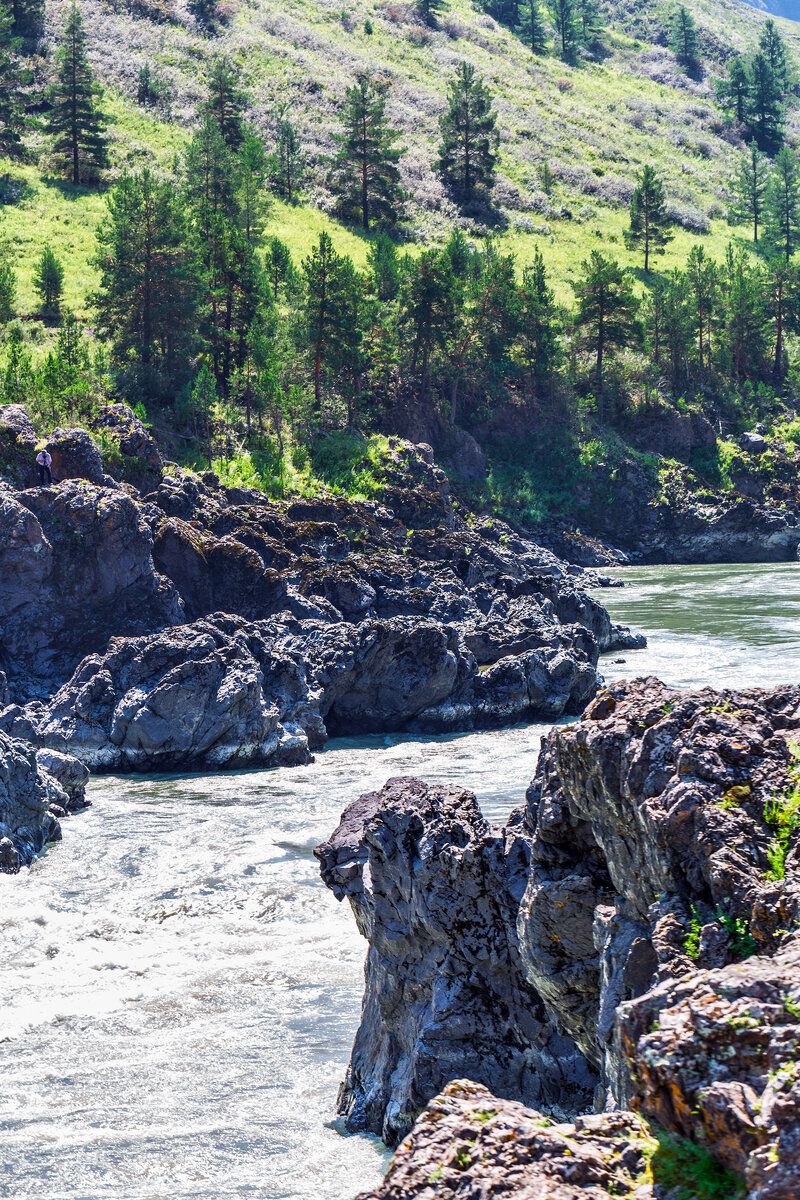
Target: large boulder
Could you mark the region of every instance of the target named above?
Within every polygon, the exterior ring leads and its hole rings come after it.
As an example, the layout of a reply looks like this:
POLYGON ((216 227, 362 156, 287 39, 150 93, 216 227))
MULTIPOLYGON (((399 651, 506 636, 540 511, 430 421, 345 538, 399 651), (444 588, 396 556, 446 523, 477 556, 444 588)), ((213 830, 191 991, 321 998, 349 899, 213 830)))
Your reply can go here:
POLYGON ((35 464, 37 440, 36 433, 25 406, 17 404, 0 405, 0 476, 4 476, 18 487, 30 486, 38 480, 38 473, 35 464))
POLYGON ((358 1200, 591 1200, 627 1196, 635 1200, 648 1200, 656 1194, 645 1180, 654 1143, 646 1124, 630 1111, 579 1117, 569 1124, 555 1124, 542 1113, 498 1096, 469 1079, 451 1081, 419 1116, 410 1135, 402 1142, 382 1183, 373 1192, 360 1194, 358 1200))
POLYGON ((666 1127, 707 1147, 719 1162, 746 1180, 752 1200, 788 1200, 800 1195, 800 1075, 798 1071, 798 1042, 800 1038, 800 938, 795 934, 774 958, 758 956, 719 969, 692 973, 668 981, 622 1008, 616 1033, 619 1050, 632 1075, 637 1105, 666 1127))
POLYGON ((520 944, 527 972, 559 1024, 602 1071, 615 1101, 625 1103, 630 1095, 629 1079, 612 1040, 618 1005, 645 992, 655 982, 692 970, 695 963, 713 968, 735 960, 744 943, 773 953, 778 933, 800 917, 800 888, 793 837, 779 883, 773 878, 777 812, 771 807, 788 786, 793 744, 800 732, 800 688, 786 687, 770 692, 674 692, 653 679, 615 686, 601 692, 575 725, 554 730, 548 737, 526 800, 525 824, 533 837, 532 870, 519 915, 520 944))
POLYGON ((410 1128, 415 1113, 451 1079, 467 1076, 491 1088, 497 1095, 573 1111, 589 1103, 596 1078, 571 1040, 558 1034, 524 973, 516 933, 516 911, 528 877, 529 843, 521 829, 495 829, 483 819, 473 794, 453 788, 430 787, 414 779, 394 779, 379 792, 364 795, 347 809, 331 839, 316 849, 323 879, 339 899, 348 898, 361 934, 369 941, 361 1022, 337 1105, 349 1129, 375 1132, 392 1145, 410 1128))
POLYGON ((59 821, 50 809, 65 797, 63 790, 38 764, 35 748, 0 732, 0 871, 4 873, 16 873, 22 865, 29 864, 47 843, 60 840, 61 835, 59 821))
POLYGON ((52 458, 52 474, 54 481, 76 478, 85 479, 95 484, 102 485, 115 482, 106 476, 100 451, 90 434, 85 430, 76 428, 67 431, 60 429, 54 430, 47 441, 46 447, 52 458))
POLYGON ((18 687, 43 696, 68 676, 82 655, 104 644, 111 633, 142 632, 181 620, 182 610, 175 588, 153 570, 151 534, 140 518, 136 503, 121 490, 109 489, 80 480, 70 480, 52 488, 0 494, 0 602, 2 647, 18 687))

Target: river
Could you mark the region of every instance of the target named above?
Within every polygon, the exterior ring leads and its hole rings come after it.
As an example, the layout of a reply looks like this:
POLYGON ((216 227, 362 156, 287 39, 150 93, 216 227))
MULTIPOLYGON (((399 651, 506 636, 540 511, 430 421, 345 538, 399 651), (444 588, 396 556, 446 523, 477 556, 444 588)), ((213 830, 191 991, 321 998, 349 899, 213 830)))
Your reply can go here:
MULTIPOLYGON (((0 1196, 15 1200, 220 1200, 231 1197, 265 1200, 346 1200, 378 1182, 387 1157, 377 1141, 341 1135, 330 1116, 358 1021, 365 947, 348 912, 321 884, 311 848, 330 834, 348 801, 399 773, 472 787, 489 817, 500 821, 523 797, 545 726, 423 740, 398 737, 338 740, 307 767, 211 776, 92 779, 93 808, 64 822, 64 840, 18 877, 0 876, 0 918, 3 964, 0 1196)), ((599 593, 616 617, 648 632, 649 649, 608 656, 602 665, 607 678, 656 673, 672 684, 760 685, 800 676, 800 565, 637 568, 622 572, 629 587, 599 593)))

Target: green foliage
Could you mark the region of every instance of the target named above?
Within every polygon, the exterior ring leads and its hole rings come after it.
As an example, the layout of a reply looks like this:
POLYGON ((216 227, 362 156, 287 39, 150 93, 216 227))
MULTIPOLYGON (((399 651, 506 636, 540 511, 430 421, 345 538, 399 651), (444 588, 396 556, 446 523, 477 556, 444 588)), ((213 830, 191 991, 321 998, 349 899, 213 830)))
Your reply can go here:
POLYGON ((698 56, 698 44, 696 26, 693 18, 684 6, 680 6, 675 12, 670 26, 669 47, 676 56, 679 63, 689 69, 693 69, 697 66, 698 56))
POLYGON ((703 922, 698 909, 695 905, 690 905, 690 916, 688 928, 684 930, 684 950, 688 957, 694 961, 699 961, 700 945, 700 937, 703 925, 703 922))
POLYGON ((649 272, 649 260, 652 253, 663 254, 665 245, 673 238, 669 228, 673 223, 667 209, 665 192, 663 184, 652 165, 646 164, 643 169, 631 201, 630 214, 630 227, 625 236, 627 247, 641 246, 644 250, 644 271, 649 272))
POLYGON ((395 145, 401 134, 391 128, 386 117, 386 87, 375 83, 363 74, 346 92, 343 116, 344 131, 337 136, 339 147, 329 174, 329 185, 338 198, 336 211, 346 220, 359 223, 366 232, 373 226, 388 228, 396 226, 401 218, 403 195, 397 163, 404 151, 395 145))
POLYGON ((246 132, 243 114, 249 103, 249 97, 246 91, 238 85, 239 73, 227 57, 222 55, 213 59, 207 77, 208 97, 200 109, 201 115, 206 115, 215 123, 226 146, 233 152, 237 152, 245 140, 246 132))
POLYGON ((784 147, 776 156, 773 170, 767 186, 764 205, 765 235, 768 246, 773 252, 782 254, 787 264, 800 243, 800 168, 795 154, 784 147))
POLYGON ((295 200, 298 190, 302 186, 303 170, 303 162, 302 149, 298 135, 292 123, 285 118, 280 121, 277 137, 277 146, 270 173, 270 179, 273 189, 291 205, 295 200))
POLYGON ((313 439, 310 452, 310 463, 314 476, 330 489, 341 492, 353 498, 374 499, 380 496, 385 483, 383 465, 388 453, 388 440, 377 435, 367 439, 357 437, 344 431, 340 431, 313 439))
POLYGON ((492 108, 492 97, 483 80, 478 77, 472 64, 462 60, 448 86, 448 108, 440 120, 441 139, 436 169, 442 180, 460 203, 465 205, 479 198, 486 198, 493 188, 500 136, 496 128, 497 114, 492 108))
POLYGON ((47 130, 52 140, 52 153, 55 160, 71 178, 74 184, 93 182, 108 164, 106 121, 99 107, 101 92, 97 86, 86 55, 86 36, 81 15, 76 0, 72 0, 60 46, 56 56, 57 76, 48 93, 47 130))
POLYGON ((602 373, 604 358, 613 349, 633 342, 638 334, 637 316, 639 305, 628 273, 622 270, 617 262, 606 258, 595 250, 583 264, 584 278, 573 286, 578 302, 575 323, 582 336, 582 344, 595 356, 595 373, 598 386, 602 386, 602 373))
POLYGON ((41 311, 45 314, 52 317, 58 315, 63 295, 64 273, 63 265, 48 244, 43 250, 34 270, 33 282, 41 302, 41 311))
POLYGON ((790 847, 793 835, 800 826, 800 786, 796 781, 792 790, 783 796, 774 796, 765 802, 764 811, 764 820, 773 833, 767 852, 769 867, 765 878, 776 882, 783 881, 785 874, 785 863, 790 847))
POLYGON ((33 73, 22 65, 20 58, 21 45, 16 22, 11 10, 4 4, 0 4, 0 154, 8 158, 19 160, 26 155, 22 137, 29 124, 24 107, 23 92, 31 83, 33 73))
POLYGON ((734 200, 730 210, 730 221, 735 222, 747 222, 752 224, 754 244, 758 242, 759 224, 763 217, 769 174, 768 160, 760 152, 754 138, 750 143, 746 153, 741 156, 738 170, 732 181, 734 200))
POLYGON ((705 1149, 686 1139, 659 1129, 655 1135, 655 1142, 649 1164, 654 1184, 675 1196, 675 1200, 742 1200, 745 1194, 744 1181, 720 1166, 705 1149))
POLYGON ((716 911, 715 916, 729 937, 732 951, 736 958, 745 959, 757 953, 757 944, 751 934, 748 920, 746 916, 735 917, 726 915, 719 907, 716 911))

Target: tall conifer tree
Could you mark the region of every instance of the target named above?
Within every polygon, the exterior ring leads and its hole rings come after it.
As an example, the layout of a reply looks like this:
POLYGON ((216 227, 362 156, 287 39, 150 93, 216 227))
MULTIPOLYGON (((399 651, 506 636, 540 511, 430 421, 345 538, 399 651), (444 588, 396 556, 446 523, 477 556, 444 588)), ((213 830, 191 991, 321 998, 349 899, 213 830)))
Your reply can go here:
POLYGON ((243 114, 249 102, 249 97, 246 91, 238 86, 238 74, 227 57, 219 56, 213 60, 207 78, 208 96, 201 108, 217 125, 224 142, 234 153, 242 146, 247 135, 243 114))
POLYGON ((787 263, 800 245, 800 169, 796 155, 784 147, 776 156, 773 170, 767 186, 765 202, 765 233, 768 244, 777 253, 782 255, 787 263))
POLYGON ((24 111, 22 91, 31 81, 31 72, 22 67, 19 60, 21 39, 15 35, 14 22, 10 10, 0 2, 0 155, 20 160, 26 152, 21 138, 28 124, 24 111))
POLYGON ((532 53, 539 55, 545 54, 547 49, 547 32, 539 5, 538 0, 523 0, 519 9, 519 24, 516 31, 521 40, 528 46, 532 53))
POLYGON ((463 204, 492 192, 499 145, 499 135, 496 128, 497 116, 491 106, 491 94, 470 63, 463 61, 457 68, 455 76, 448 86, 448 109, 440 119, 441 140, 436 168, 443 181, 463 204))
POLYGON ((679 63, 688 69, 696 67, 698 59, 698 44, 696 26, 693 18, 684 6, 680 6, 675 13, 671 21, 669 41, 669 47, 676 56, 679 63))
POLYGON ((53 140, 53 155, 61 162, 75 185, 89 181, 108 165, 105 120, 99 108, 100 90, 97 86, 86 56, 86 37, 81 14, 77 2, 73 0, 56 57, 57 76, 47 95, 51 108, 47 118, 47 129, 53 140))
POLYGON ((746 221, 753 225, 753 242, 758 242, 760 224, 763 216, 765 197, 769 175, 769 166, 766 157, 759 152, 755 139, 750 142, 747 152, 742 156, 737 173, 732 182, 734 201, 730 210, 730 219, 735 222, 746 221))
POLYGON ((576 19, 575 0, 551 0, 551 9, 559 43, 558 48, 561 59, 568 63, 573 62, 577 53, 578 31, 576 19))
POLYGON ((719 81, 716 89, 718 98, 726 112, 742 125, 746 122, 749 109, 751 84, 742 56, 737 54, 730 62, 727 79, 719 81))
POLYGON ((386 114, 386 92, 362 74, 353 87, 347 88, 343 116, 344 132, 338 136, 339 149, 334 159, 329 177, 332 190, 338 195, 337 209, 344 219, 358 222, 366 232, 374 225, 395 226, 401 218, 403 195, 397 163, 404 150, 395 145, 401 135, 390 126, 386 114))
POLYGON ((606 356, 613 348, 632 345, 638 337, 637 315, 639 306, 630 276, 616 261, 608 259, 595 250, 583 265, 584 277, 576 284, 572 285, 578 300, 578 306, 575 318, 576 327, 582 333, 581 344, 594 355, 596 384, 601 388, 603 366, 606 356))
POLYGON ((789 61, 786 46, 772 18, 766 20, 765 24, 759 39, 759 50, 763 54, 773 73, 780 96, 784 96, 789 87, 789 61))
POLYGON ((670 227, 673 222, 667 211, 665 189, 654 168, 649 164, 644 167, 637 186, 633 194, 630 210, 630 228, 625 234, 625 242, 629 247, 640 246, 644 249, 644 270, 649 273, 650 254, 663 252, 663 247, 672 237, 670 227))
POLYGON ((754 56, 750 72, 751 83, 748 122, 761 150, 771 153, 781 144, 783 134, 782 130, 783 112, 779 87, 774 72, 767 59, 761 52, 754 56))

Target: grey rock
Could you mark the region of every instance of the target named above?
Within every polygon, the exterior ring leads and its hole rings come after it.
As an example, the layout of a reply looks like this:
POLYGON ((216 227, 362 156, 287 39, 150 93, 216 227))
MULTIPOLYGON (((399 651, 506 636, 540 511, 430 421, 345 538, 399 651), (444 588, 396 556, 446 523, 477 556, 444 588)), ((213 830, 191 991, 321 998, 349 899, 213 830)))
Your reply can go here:
POLYGON ((7 873, 16 873, 20 865, 29 864, 47 842, 60 840, 60 825, 49 811, 50 806, 65 794, 55 781, 38 767, 34 747, 0 733, 0 869, 7 873))
POLYGON ((339 899, 348 898, 359 928, 369 943, 362 1019, 337 1105, 349 1129, 373 1131, 393 1145, 412 1126, 413 1114, 453 1078, 468 1076, 504 1096, 564 1111, 587 1105, 597 1081, 580 1051, 547 1020, 541 999, 525 978, 516 937, 515 916, 528 873, 529 842, 520 828, 494 829, 483 818, 472 793, 450 788, 430 787, 411 779, 394 779, 381 792, 366 794, 348 808, 330 841, 316 848, 323 879, 339 899))
POLYGON ((740 448, 751 453, 760 455, 767 449, 767 442, 760 432, 744 432, 739 439, 739 444, 740 448))

